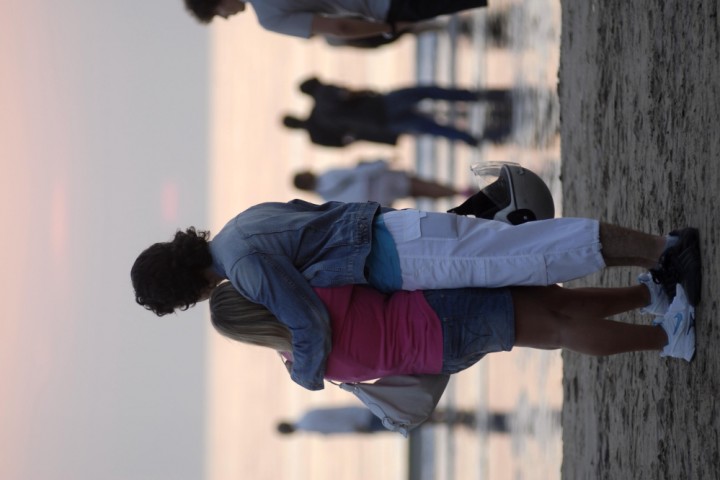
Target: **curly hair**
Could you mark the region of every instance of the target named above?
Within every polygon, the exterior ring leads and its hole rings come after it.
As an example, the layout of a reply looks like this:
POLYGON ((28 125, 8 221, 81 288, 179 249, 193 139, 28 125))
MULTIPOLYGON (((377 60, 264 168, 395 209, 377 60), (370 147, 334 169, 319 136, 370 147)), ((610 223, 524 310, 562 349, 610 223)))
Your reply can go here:
POLYGON ((185 0, 185 7, 196 17, 198 21, 205 24, 210 23, 216 14, 217 8, 220 3, 220 0, 185 0))
POLYGON ((200 300, 210 286, 210 282, 205 275, 205 270, 211 266, 213 261, 210 253, 208 240, 209 231, 197 231, 193 226, 183 231, 177 231, 172 241, 153 244, 139 255, 131 270, 131 279, 135 292, 135 298, 137 303, 159 316, 174 313, 175 309, 187 310, 200 300))

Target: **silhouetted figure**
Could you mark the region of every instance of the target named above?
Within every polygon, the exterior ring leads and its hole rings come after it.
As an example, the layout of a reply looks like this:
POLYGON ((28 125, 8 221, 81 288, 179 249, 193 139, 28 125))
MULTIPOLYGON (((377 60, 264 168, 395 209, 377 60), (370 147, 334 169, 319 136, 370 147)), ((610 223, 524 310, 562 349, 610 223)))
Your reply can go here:
MULTIPOLYGON (((317 408, 308 411, 295 421, 284 420, 278 423, 277 428, 279 433, 287 435, 299 432, 325 434, 341 434, 391 432, 383 425, 381 420, 365 407, 357 406, 317 408)), ((463 426, 474 429, 476 425, 475 415, 471 412, 462 411, 450 412, 436 409, 425 424, 445 424, 449 426, 463 426)), ((489 427, 492 431, 507 432, 507 422, 504 414, 496 414, 491 416, 489 427)))
POLYGON ((487 102, 502 109, 511 111, 511 96, 509 90, 473 90, 446 88, 430 85, 405 88, 382 93, 370 90, 354 90, 336 85, 326 84, 314 77, 301 82, 300 91, 314 98, 314 105, 308 117, 303 119, 287 114, 282 121, 287 128, 307 130, 312 142, 324 146, 341 147, 360 140, 395 145, 400 135, 433 135, 476 146, 482 141, 501 142, 510 134, 510 122, 490 122, 479 138, 471 133, 451 125, 439 123, 434 116, 419 109, 420 102, 427 99, 457 102, 487 102))
MULTIPOLYGON (((433 19, 415 23, 407 29, 400 31, 395 35, 385 35, 381 34, 362 38, 345 38, 334 36, 325 36, 325 40, 328 45, 335 47, 348 47, 362 49, 374 49, 395 43, 399 39, 411 34, 417 36, 430 33, 441 34, 450 32, 451 24, 448 20, 433 19)), ((485 28, 483 32, 487 45, 499 48, 506 48, 510 41, 508 25, 508 19, 511 9, 506 9, 499 11, 487 11, 485 17, 485 28)), ((475 33, 472 16, 457 15, 456 24, 457 33, 461 36, 470 38, 475 33)))

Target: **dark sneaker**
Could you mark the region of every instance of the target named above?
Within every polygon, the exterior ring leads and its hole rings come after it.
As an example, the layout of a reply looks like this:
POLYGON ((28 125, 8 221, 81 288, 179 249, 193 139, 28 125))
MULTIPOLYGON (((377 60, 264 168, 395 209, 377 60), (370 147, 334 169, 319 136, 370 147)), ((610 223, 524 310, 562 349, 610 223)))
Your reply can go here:
POLYGON ((654 281, 662 286, 669 299, 673 299, 675 295, 675 285, 681 284, 691 305, 695 306, 700 302, 701 288, 701 268, 698 230, 694 228, 688 228, 671 232, 670 236, 678 237, 676 244, 666 250, 660 258, 658 268, 650 270, 654 281))

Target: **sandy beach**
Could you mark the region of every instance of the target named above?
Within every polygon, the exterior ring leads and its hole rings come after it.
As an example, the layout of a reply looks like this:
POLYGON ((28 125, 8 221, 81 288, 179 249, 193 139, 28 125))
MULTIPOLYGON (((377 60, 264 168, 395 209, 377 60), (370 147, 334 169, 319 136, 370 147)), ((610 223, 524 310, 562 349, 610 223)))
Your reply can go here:
MULTIPOLYGON (((713 479, 720 475, 718 393, 720 386, 718 343, 718 254, 717 250, 720 173, 718 166, 720 138, 717 134, 720 105, 720 27, 717 2, 594 1, 590 2, 563 2, 560 83, 562 150, 562 179, 565 216, 587 216, 660 234, 689 224, 700 228, 703 256, 703 300, 696 312, 697 352, 693 363, 662 359, 652 352, 597 359, 564 353, 563 455, 562 478, 713 479)), ((575 284, 617 286, 634 283, 639 270, 617 269, 575 284)), ((636 314, 631 321, 645 324, 650 319, 636 314)))

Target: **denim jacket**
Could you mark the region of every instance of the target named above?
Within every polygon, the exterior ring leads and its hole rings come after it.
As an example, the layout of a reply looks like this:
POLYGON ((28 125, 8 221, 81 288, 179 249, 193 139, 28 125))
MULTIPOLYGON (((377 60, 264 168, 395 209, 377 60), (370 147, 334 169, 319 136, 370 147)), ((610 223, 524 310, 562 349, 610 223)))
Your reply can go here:
POLYGON ((331 347, 330 319, 326 309, 310 286, 321 287, 367 283, 364 271, 366 258, 370 252, 373 220, 380 207, 378 203, 347 203, 333 202, 317 205, 298 200, 285 203, 265 203, 252 207, 231 220, 211 241, 210 248, 216 272, 228 278, 236 289, 251 301, 264 305, 291 331, 294 361, 290 376, 295 382, 310 390, 322 390, 326 359, 331 347))

